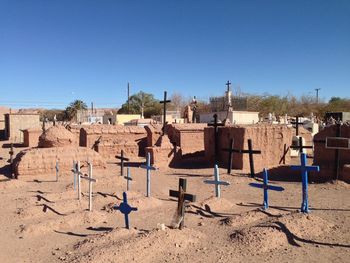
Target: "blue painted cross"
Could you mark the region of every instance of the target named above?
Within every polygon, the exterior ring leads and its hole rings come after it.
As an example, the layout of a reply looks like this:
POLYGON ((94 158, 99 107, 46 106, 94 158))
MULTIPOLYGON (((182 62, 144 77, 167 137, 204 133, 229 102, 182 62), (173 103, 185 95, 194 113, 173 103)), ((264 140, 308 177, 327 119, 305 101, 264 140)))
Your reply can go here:
POLYGON ((268 183, 268 174, 267 169, 264 168, 263 175, 263 184, 255 183, 251 183, 249 184, 250 186, 258 188, 262 188, 264 191, 264 201, 263 206, 264 204, 264 210, 268 209, 269 205, 268 204, 268 190, 279 191, 284 191, 284 189, 283 187, 270 185, 268 183))
POLYGON ((216 197, 219 198, 221 197, 221 192, 220 185, 224 185, 226 186, 230 185, 230 183, 225 181, 220 181, 220 176, 219 172, 218 165, 215 165, 214 170, 214 180, 204 180, 203 182, 207 184, 213 184, 215 185, 215 189, 216 197))
POLYGON ((127 202, 127 196, 126 192, 123 192, 123 202, 118 206, 120 207, 116 206, 113 208, 118 210, 123 214, 124 214, 125 221, 125 225, 128 230, 129 228, 129 220, 128 216, 132 211, 136 211, 139 210, 135 207, 131 207, 127 202))
POLYGON ((130 187, 130 181, 132 181, 133 180, 130 174, 130 167, 127 167, 127 176, 123 176, 125 177, 123 178, 127 180, 127 191, 129 191, 130 187))
POLYGON ((291 167, 292 170, 301 170, 302 180, 302 197, 301 212, 305 213, 309 213, 308 198, 308 171, 315 171, 319 172, 319 166, 307 166, 306 155, 305 153, 301 153, 300 157, 301 161, 301 165, 299 166, 294 165, 292 166, 291 167))
POLYGON ((147 170, 146 176, 147 174, 147 182, 146 184, 147 192, 146 196, 149 197, 150 197, 151 191, 150 187, 151 189, 150 183, 151 185, 150 178, 150 174, 151 176, 150 171, 153 170, 157 170, 157 168, 156 168, 152 166, 151 167, 150 160, 150 153, 147 153, 146 165, 144 165, 144 164, 139 167, 147 170))

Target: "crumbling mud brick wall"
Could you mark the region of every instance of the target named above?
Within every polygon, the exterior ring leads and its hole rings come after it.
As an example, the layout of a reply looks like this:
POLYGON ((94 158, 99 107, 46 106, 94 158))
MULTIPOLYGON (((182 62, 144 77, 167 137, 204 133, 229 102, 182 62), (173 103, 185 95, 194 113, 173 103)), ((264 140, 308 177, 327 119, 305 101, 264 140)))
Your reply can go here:
POLYGON ((85 147, 99 151, 107 157, 110 156, 114 156, 120 153, 120 150, 128 151, 129 149, 130 154, 135 154, 132 156, 128 156, 131 157, 144 156, 145 152, 145 147, 147 147, 147 133, 144 127, 133 126, 113 125, 93 125, 81 128, 80 133, 80 146, 85 147), (138 151, 130 150, 130 146, 137 144, 138 151), (116 145, 114 148, 112 145, 114 142, 116 145), (121 142, 125 142, 123 147, 121 142), (101 146, 99 144, 102 142, 101 146))
MULTIPOLYGON (((291 162, 290 153, 284 154, 284 149, 289 147, 292 141, 293 133, 293 128, 282 125, 275 125, 258 124, 254 125, 238 125, 219 127, 219 158, 220 164, 224 167, 228 167, 228 153, 220 150, 224 148, 229 148, 230 139, 234 139, 234 149, 248 149, 248 139, 252 139, 253 150, 261 150, 262 154, 254 154, 254 161, 255 171, 258 172, 265 168, 274 167, 283 163, 283 156, 285 160, 286 165, 291 162)), ((207 127, 204 131, 205 154, 208 161, 214 163, 215 142, 214 141, 214 127, 207 127)), ((248 154, 233 153, 232 161, 233 169, 240 169, 247 172, 250 170, 248 154)))
POLYGON ((27 129, 23 131, 24 140, 23 145, 25 147, 38 147, 39 142, 39 138, 42 133, 42 129, 38 128, 39 129, 32 128, 34 129, 27 129))
MULTIPOLYGON (((332 125, 322 130, 314 136, 315 143, 314 144, 314 165, 320 165, 320 172, 315 175, 327 180, 334 178, 335 174, 335 169, 336 149, 327 149, 324 142, 317 142, 320 141, 326 140, 327 137, 337 137, 337 125, 332 125)), ((350 175, 348 167, 350 164, 350 150, 339 150, 339 178, 345 181, 350 182, 350 175)), ((348 138, 350 139, 350 126, 343 124, 340 128, 341 133, 341 137, 348 138)))
POLYGON ((108 160, 115 160, 115 156, 120 154, 122 150, 124 151, 124 155, 127 157, 136 157, 140 155, 140 152, 138 141, 120 139, 102 138, 101 139, 94 148, 94 150, 98 152, 104 158, 108 160))
POLYGON ((166 131, 172 144, 176 144, 176 146, 180 147, 182 155, 191 154, 204 151, 204 128, 208 126, 205 124, 200 123, 196 124, 171 124, 166 126, 166 131))
POLYGON ((145 125, 145 129, 147 133, 147 146, 150 147, 154 146, 162 134, 162 125, 160 124, 150 124, 146 126, 145 125))
POLYGON ((82 165, 87 163, 88 159, 92 163, 94 168, 105 168, 106 164, 103 158, 96 152, 90 149, 83 147, 55 147, 51 148, 33 148, 22 151, 17 155, 14 161, 15 169, 15 174, 19 176, 28 175, 55 175, 55 171, 56 159, 59 163, 59 170, 61 175, 66 174, 66 175, 71 174, 71 170, 73 166, 73 161, 80 161, 82 165))
POLYGON ((168 136, 166 135, 160 137, 154 146, 146 148, 146 154, 150 152, 151 161, 150 159, 151 164, 158 168, 164 168, 169 166, 170 165, 179 161, 180 155, 179 147, 174 146, 170 141, 168 136))
POLYGON ((39 142, 38 146, 41 148, 57 147, 70 146, 77 146, 77 139, 75 135, 64 127, 65 126, 58 125, 48 128, 44 134, 43 132, 39 138, 39 142))

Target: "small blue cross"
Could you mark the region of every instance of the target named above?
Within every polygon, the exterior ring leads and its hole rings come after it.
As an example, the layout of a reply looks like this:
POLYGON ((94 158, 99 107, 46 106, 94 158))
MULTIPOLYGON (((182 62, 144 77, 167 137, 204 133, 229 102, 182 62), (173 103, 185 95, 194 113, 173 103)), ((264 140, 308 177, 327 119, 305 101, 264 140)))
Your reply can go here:
POLYGON ((307 166, 306 155, 305 153, 301 153, 300 157, 301 163, 301 165, 299 166, 294 166, 296 165, 291 166, 291 169, 294 170, 301 170, 302 180, 302 197, 301 212, 305 213, 309 213, 308 196, 308 171, 315 171, 319 172, 320 170, 319 166, 307 166))
POLYGON ((125 221, 125 225, 128 230, 129 228, 129 220, 128 216, 132 211, 136 211, 139 210, 135 207, 131 207, 127 202, 127 196, 126 192, 123 192, 123 202, 118 206, 120 207, 116 206, 113 208, 118 210, 123 214, 124 214, 125 221))
POLYGON ((146 196, 149 197, 150 197, 151 191, 150 180, 151 182, 150 175, 151 175, 150 172, 152 170, 157 170, 157 168, 156 168, 152 166, 151 167, 150 160, 150 153, 147 153, 146 165, 144 165, 144 164, 139 167, 147 170, 146 174, 147 178, 146 187, 147 188, 147 192, 146 196))
POLYGON ((220 176, 219 172, 218 165, 215 165, 214 170, 214 180, 204 180, 203 182, 207 184, 213 184, 215 185, 215 189, 216 197, 219 198, 221 197, 221 192, 220 185, 224 185, 226 186, 230 185, 230 183, 225 181, 220 181, 220 176))
POLYGON ((130 173, 130 167, 127 167, 127 176, 126 176, 123 178, 127 180, 127 191, 129 191, 130 187, 130 181, 132 181, 133 180, 130 173))
POLYGON ((253 187, 260 188, 264 190, 264 201, 263 206, 264 204, 264 210, 267 210, 269 206, 268 203, 268 190, 279 191, 284 191, 284 189, 283 187, 270 185, 268 183, 268 174, 267 169, 264 168, 263 173, 263 184, 255 183, 250 183, 249 185, 253 187))

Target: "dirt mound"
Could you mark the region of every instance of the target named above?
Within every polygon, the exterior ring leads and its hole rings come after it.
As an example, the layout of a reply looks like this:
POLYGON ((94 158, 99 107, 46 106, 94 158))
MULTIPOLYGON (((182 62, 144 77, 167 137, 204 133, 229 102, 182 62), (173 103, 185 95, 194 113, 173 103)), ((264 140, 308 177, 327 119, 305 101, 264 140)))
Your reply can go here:
POLYGON ((41 148, 59 147, 77 145, 77 140, 75 135, 64 127, 65 126, 52 126, 43 133, 39 138, 39 142, 38 146, 41 148))
MULTIPOLYGON (((176 230, 168 229, 164 231, 156 230, 149 231, 116 229, 112 231, 83 241, 77 244, 73 247, 75 250, 66 260, 70 262, 74 259, 74 262, 114 262, 122 260, 124 262, 173 262, 179 259, 184 252, 190 250, 195 250, 197 245, 204 234, 191 229, 176 230)), ((190 259, 182 258, 182 263, 190 259)))
POLYGON ((306 241, 319 236, 330 231, 333 225, 321 218, 314 215, 308 215, 300 213, 294 213, 278 217, 279 218, 268 221, 249 227, 237 230, 229 236, 234 244, 234 249, 238 249, 240 251, 245 251, 245 253, 253 254, 262 253, 290 245, 299 246, 298 242, 306 241))
POLYGON ((204 208, 208 209, 213 212, 224 212, 231 211, 234 205, 232 202, 224 198, 221 198, 211 197, 201 202, 201 206, 204 208))
MULTIPOLYGON (((162 205, 162 201, 156 198, 152 197, 146 197, 145 194, 139 193, 141 192, 128 191, 127 194, 128 201, 129 205, 134 206, 132 207, 137 207, 139 211, 142 211, 155 208, 160 206, 162 205)), ((123 199, 122 194, 119 194, 118 193, 117 198, 121 200, 123 199)))

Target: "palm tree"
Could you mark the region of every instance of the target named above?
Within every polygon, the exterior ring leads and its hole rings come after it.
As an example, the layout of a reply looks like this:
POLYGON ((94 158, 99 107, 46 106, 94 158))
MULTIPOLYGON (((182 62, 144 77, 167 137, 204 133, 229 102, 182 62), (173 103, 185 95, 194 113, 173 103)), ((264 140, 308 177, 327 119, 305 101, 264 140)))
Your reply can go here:
POLYGON ((69 104, 65 111, 67 119, 69 120, 73 120, 71 119, 76 118, 77 112, 80 110, 87 110, 88 107, 87 107, 86 103, 81 100, 76 100, 69 104))

